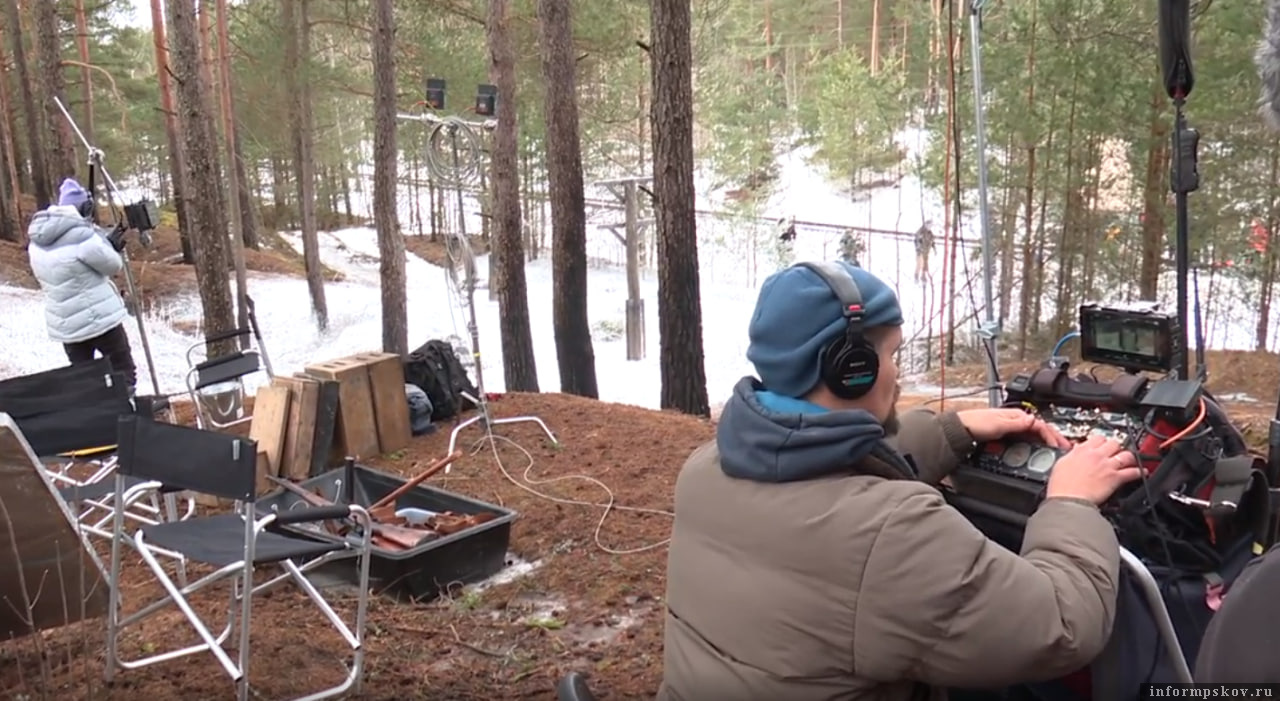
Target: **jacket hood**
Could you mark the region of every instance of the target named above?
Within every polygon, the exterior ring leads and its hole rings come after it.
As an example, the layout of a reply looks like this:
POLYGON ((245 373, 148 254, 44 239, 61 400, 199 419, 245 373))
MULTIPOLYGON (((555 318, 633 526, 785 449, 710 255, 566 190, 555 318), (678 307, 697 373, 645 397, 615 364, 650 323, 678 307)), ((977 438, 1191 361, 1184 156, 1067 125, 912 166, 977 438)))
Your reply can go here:
POLYGON ((72 206, 54 205, 33 215, 28 231, 29 238, 33 244, 46 248, 55 246, 79 243, 95 233, 87 220, 72 206), (67 237, 67 234, 79 230, 79 234, 67 237))
POLYGON ((797 400, 784 398, 780 401, 751 376, 739 381, 723 410, 717 428, 716 439, 722 471, 732 477, 760 482, 791 482, 844 473, 867 472, 858 468, 872 453, 888 470, 873 470, 891 478, 904 478, 914 475, 914 469, 885 442, 885 429, 872 414, 864 410, 831 411, 797 400))

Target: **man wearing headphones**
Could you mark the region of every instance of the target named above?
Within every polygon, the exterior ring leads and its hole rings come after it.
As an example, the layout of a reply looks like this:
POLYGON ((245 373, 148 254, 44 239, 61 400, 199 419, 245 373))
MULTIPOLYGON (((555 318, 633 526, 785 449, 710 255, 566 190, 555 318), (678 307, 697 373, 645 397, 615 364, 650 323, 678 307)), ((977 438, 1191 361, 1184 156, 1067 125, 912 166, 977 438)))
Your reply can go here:
POLYGON ((1052 471, 1045 502, 1028 523, 1021 555, 990 541, 946 502, 935 486, 981 442, 1017 433, 1065 449, 1071 445, 1050 426, 1015 408, 936 413, 920 410, 898 416, 894 406, 900 392, 895 355, 903 340, 902 315, 895 292, 869 272, 845 263, 803 263, 774 274, 763 285, 750 323, 748 356, 760 377, 741 379, 723 410, 715 440, 696 450, 679 474, 675 495, 675 523, 669 553, 662 701, 882 699, 920 699, 944 687, 991 688, 1056 678, 1086 666, 1103 647, 1113 624, 1119 563, 1117 538, 1097 509, 1119 486, 1138 477, 1133 456, 1112 440, 1092 439, 1073 448, 1052 471))

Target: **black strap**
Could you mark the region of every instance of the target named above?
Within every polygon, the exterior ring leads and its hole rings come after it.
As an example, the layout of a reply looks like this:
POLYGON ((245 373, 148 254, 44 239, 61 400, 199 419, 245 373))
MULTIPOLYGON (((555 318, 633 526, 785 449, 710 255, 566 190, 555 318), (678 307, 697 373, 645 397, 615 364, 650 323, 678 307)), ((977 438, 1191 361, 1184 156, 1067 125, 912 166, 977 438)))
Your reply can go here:
POLYGON ((90 201, 93 203, 90 210, 90 219, 92 223, 98 224, 98 215, 96 201, 96 184, 95 186, 97 168, 91 160, 88 167, 87 191, 90 201))
POLYGON ((1255 457, 1250 455, 1219 458, 1215 463, 1213 472, 1214 481, 1209 500, 1208 512, 1212 516, 1227 516, 1237 512, 1244 500, 1246 492, 1252 484, 1256 473, 1260 476, 1260 471, 1255 469, 1255 457))

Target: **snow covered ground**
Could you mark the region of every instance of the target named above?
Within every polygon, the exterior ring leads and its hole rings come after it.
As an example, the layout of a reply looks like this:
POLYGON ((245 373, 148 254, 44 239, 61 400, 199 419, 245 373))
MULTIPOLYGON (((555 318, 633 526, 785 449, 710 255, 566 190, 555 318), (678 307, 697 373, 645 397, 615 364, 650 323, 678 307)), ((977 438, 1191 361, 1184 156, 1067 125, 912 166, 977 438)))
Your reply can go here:
MULTIPOLYGON (((306 285, 302 280, 252 274, 248 289, 255 301, 268 352, 278 374, 291 374, 306 364, 378 348, 381 339, 376 240, 371 229, 350 229, 321 234, 322 261, 345 274, 345 281, 326 285, 330 319, 329 331, 320 334, 311 323, 306 285)), ((867 191, 852 199, 807 163, 802 151, 782 155, 778 187, 761 214, 772 219, 789 217, 838 225, 912 231, 930 219, 941 235, 941 200, 909 175, 896 185, 867 191)), ((724 229, 728 224, 700 222, 703 328, 709 394, 713 403, 726 397, 736 379, 752 371, 745 358, 747 324, 760 281, 777 265, 757 262, 758 270, 748 271, 742 255, 729 242, 742 233, 724 229)), ((589 317, 593 330, 600 395, 605 400, 656 408, 659 400, 657 284, 651 270, 645 273, 640 287, 646 303, 646 359, 628 363, 623 336, 626 273, 620 268, 596 266, 589 270, 589 317)), ((933 266, 936 285, 912 283, 915 260, 911 241, 871 236, 863 264, 896 286, 903 301, 908 337, 941 332, 946 321, 940 287, 941 241, 933 266)), ((0 337, 6 352, 0 355, 0 377, 33 372, 65 364, 61 347, 46 338, 40 293, 0 285, 0 337)), ((458 345, 470 347, 465 308, 443 270, 409 254, 407 271, 410 348, 434 338, 455 337, 458 345)), ((162 393, 181 391, 187 366, 185 352, 198 338, 175 328, 192 328, 201 310, 194 290, 144 317, 162 393)), ((540 388, 553 392, 559 389, 551 318, 552 280, 549 260, 541 259, 527 265, 529 304, 540 388)), ((503 390, 497 303, 489 301, 487 289, 478 289, 475 296, 485 390, 503 390)), ((982 298, 978 264, 965 249, 957 267, 960 286, 953 303, 957 320, 966 318, 982 298)), ((1251 320, 1220 317, 1210 337, 1210 347, 1251 347, 1251 320)), ((801 228, 793 249, 797 260, 835 257, 837 244, 830 236, 801 228)), ((615 239, 608 231, 592 228, 588 247, 605 259, 618 259, 615 239)), ((141 391, 151 390, 136 323, 127 324, 139 363, 141 391)), ((719 208, 718 193, 706 191, 700 195, 699 209, 719 208)), ((468 231, 480 230, 474 204, 468 207, 468 231)), ((1249 299, 1247 290, 1220 289, 1227 299, 1249 299)), ((966 221, 962 235, 977 239, 976 224, 966 221)), ((489 266, 484 256, 476 262, 482 279, 489 266)), ((401 198, 402 220, 408 222, 408 202, 401 198)), ((285 236, 300 249, 296 233, 285 236)))

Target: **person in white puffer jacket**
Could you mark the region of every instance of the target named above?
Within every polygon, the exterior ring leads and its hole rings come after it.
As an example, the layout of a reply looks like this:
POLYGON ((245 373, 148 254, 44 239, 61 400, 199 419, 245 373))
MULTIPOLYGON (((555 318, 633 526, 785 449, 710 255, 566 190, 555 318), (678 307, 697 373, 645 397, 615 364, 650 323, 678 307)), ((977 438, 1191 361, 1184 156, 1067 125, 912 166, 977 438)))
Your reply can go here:
POLYGON ((125 373, 131 388, 136 386, 136 369, 124 323, 127 316, 126 306, 111 278, 123 269, 124 230, 121 226, 111 230, 100 230, 88 218, 94 205, 91 197, 75 179, 67 178, 60 187, 59 202, 33 215, 28 232, 30 242, 28 249, 32 270, 46 298, 45 313, 50 339, 63 344, 68 359, 73 363, 92 360, 97 352, 109 359, 114 371, 125 373))

